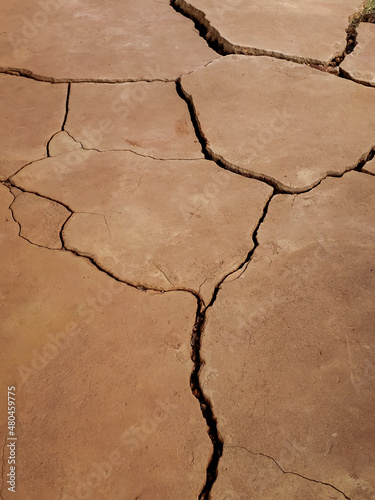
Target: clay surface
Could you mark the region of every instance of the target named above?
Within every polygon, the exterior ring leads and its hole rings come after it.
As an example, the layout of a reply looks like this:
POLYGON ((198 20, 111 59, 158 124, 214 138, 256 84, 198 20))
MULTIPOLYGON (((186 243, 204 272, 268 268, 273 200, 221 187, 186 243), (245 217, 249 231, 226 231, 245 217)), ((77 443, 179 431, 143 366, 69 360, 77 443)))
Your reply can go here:
POLYGON ((182 78, 182 86, 187 98, 192 101, 202 133, 207 142, 207 149, 218 159, 223 161, 232 170, 267 180, 283 190, 290 192, 298 192, 311 188, 328 174, 341 174, 348 169, 355 167, 362 155, 367 154, 374 145, 375 109, 375 96, 373 90, 308 67, 267 57, 229 56, 216 61, 205 68, 182 78), (351 126, 337 126, 351 122, 351 126))
POLYGON ((142 292, 116 282, 96 269, 88 262, 73 255, 35 247, 18 237, 17 226, 7 209, 13 198, 4 186, 0 186, 1 240, 2 343, 9 347, 9 355, 1 363, 1 390, 4 395, 10 382, 17 384, 17 456, 19 463, 16 495, 3 488, 3 497, 34 500, 48 498, 143 498, 147 499, 196 498, 205 481, 204 472, 210 453, 210 442, 201 420, 199 407, 189 388, 189 378, 192 366, 189 351, 189 336, 197 302, 190 294, 183 292, 160 294, 142 292))
POLYGON ((102 150, 132 150, 141 154, 159 158, 178 159, 203 158, 200 144, 195 134, 186 103, 177 95, 175 83, 146 82, 106 85, 81 84, 72 86, 69 102, 70 111, 65 129, 86 148, 92 148, 102 150))
POLYGON ((209 37, 219 41, 227 50, 240 53, 255 54, 268 53, 304 61, 318 61, 327 62, 344 52, 346 45, 345 31, 348 27, 350 17, 360 10, 363 2, 350 0, 336 0, 311 2, 272 0, 265 2, 261 0, 225 0, 218 2, 211 0, 176 0, 172 2, 194 19, 206 25, 209 30, 209 37))
POLYGON ((157 161, 128 152, 113 152, 101 153, 80 150, 33 163, 12 178, 12 182, 22 188, 61 202, 75 212, 64 227, 62 236, 67 248, 92 258, 103 268, 118 278, 136 285, 164 290, 182 288, 201 292, 206 302, 210 301, 215 286, 228 272, 233 271, 245 260, 248 252, 253 246, 252 235, 273 189, 259 181, 246 179, 221 169, 212 162, 204 160, 178 161, 157 161))
POLYGON ((6 3, 1 9, 0 40, 0 68, 24 69, 35 76, 53 81, 79 80, 94 81, 161 80, 174 79, 218 57, 194 31, 192 22, 175 12, 166 1, 147 0, 141 3, 128 0, 123 1, 109 0, 104 9, 102 3, 97 0, 80 4, 74 0, 51 0, 43 5, 36 0, 27 1, 17 0, 10 4, 6 3))
POLYGON ((64 223, 71 214, 65 207, 48 199, 29 193, 21 193, 16 198, 11 207, 14 219, 20 224, 20 235, 29 241, 34 244, 52 249, 60 249, 62 245, 60 237, 60 232, 64 223))
POLYGON ((67 88, 66 84, 56 85, 38 82, 28 79, 19 78, 15 76, 0 74, 0 126, 1 130, 0 139, 0 180, 5 180, 23 166, 30 162, 46 156, 46 145, 51 136, 60 129, 64 119, 67 88))
POLYGON ((374 25, 361 0, 146 0, 142 1, 3 0, 0 7, 0 382, 0 500, 375 500, 375 341, 374 336, 375 162, 374 25))
MULTIPOLYGON (((271 201, 267 217, 259 232, 259 245, 245 273, 223 284, 216 301, 209 311, 202 347, 205 364, 202 370, 202 379, 206 393, 215 407, 219 430, 226 447, 240 447, 271 457, 283 470, 332 485, 350 498, 372 499, 375 493, 374 470, 375 429, 372 415, 375 410, 375 347, 373 334, 374 304, 368 293, 375 285, 373 250, 375 242, 374 217, 375 179, 354 171, 339 179, 328 179, 311 192, 294 197, 278 195, 271 201)), ((246 485, 243 471, 238 491, 236 487, 237 467, 231 462, 229 468, 221 467, 220 493, 224 484, 233 484, 235 493, 241 498, 253 497, 253 487, 261 483, 258 476, 246 485)), ((247 459, 241 454, 239 471, 247 465, 248 474, 253 474, 254 456, 250 453, 247 459)), ((276 481, 266 495, 277 499, 276 481)))

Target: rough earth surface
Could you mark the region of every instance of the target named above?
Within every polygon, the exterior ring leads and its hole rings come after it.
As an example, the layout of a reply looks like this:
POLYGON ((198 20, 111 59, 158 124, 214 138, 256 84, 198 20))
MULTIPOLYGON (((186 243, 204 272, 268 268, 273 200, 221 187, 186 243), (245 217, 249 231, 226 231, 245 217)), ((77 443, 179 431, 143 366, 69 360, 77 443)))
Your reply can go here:
POLYGON ((320 62, 327 62, 344 52, 346 45, 346 38, 345 31, 348 27, 350 17, 360 10, 362 2, 357 0, 335 0, 311 2, 272 0, 265 2, 261 0, 224 0, 217 2, 210 0, 174 0, 172 4, 193 19, 205 24, 209 30, 209 36, 220 42, 226 50, 235 52, 260 55, 266 53, 270 55, 303 61, 320 62))
POLYGON ((61 128, 65 112, 67 85, 53 85, 14 76, 0 74, 0 125, 1 129, 0 142, 0 180, 5 180, 25 165, 46 155, 46 145, 52 134, 61 128))
POLYGON ((74 0, 51 0, 42 5, 36 0, 27 1, 19 0, 15 2, 7 2, 1 7, 0 40, 0 67, 4 70, 13 70, 42 79, 53 81, 107 81, 160 80, 173 79, 218 57, 194 31, 191 23, 172 9, 168 1, 147 0, 142 2, 108 0, 104 10, 101 2, 94 0, 88 3, 80 3, 74 0))
MULTIPOLYGON (((239 498, 254 498, 269 465, 269 459, 254 469, 252 453, 261 453, 275 461, 282 470, 331 485, 351 498, 374 498, 375 468, 372 460, 375 441, 374 411, 375 369, 374 359, 375 345, 374 332, 375 306, 367 291, 375 287, 373 253, 375 241, 374 191, 375 178, 353 171, 340 179, 326 179, 313 191, 297 196, 275 195, 269 206, 267 217, 258 234, 259 245, 245 272, 237 278, 224 283, 215 303, 209 311, 202 343, 202 353, 205 363, 202 373, 202 384, 215 409, 219 432, 224 442, 224 448, 250 450, 248 460, 239 454, 240 469, 221 466, 221 480, 213 490, 218 492, 212 498, 220 498, 224 488, 231 484, 239 498), (352 450, 361 450, 360 456, 352 450)), ((305 498, 305 494, 297 493, 292 498, 305 498)), ((277 498, 277 489, 268 498, 277 498)))
POLYGON ((371 16, 361 16, 361 0, 320 1, 164 0, 91 2, 5 0, 0 8, 0 384, 1 500, 375 500, 375 339, 374 334, 375 162, 374 25, 371 16))
POLYGON ((282 190, 297 192, 309 189, 329 174, 340 174, 355 166, 363 155, 368 153, 374 145, 375 105, 373 90, 306 66, 265 57, 245 56, 227 56, 202 69, 182 78, 182 88, 194 108, 201 132, 213 157, 225 163, 229 169, 269 181, 282 190), (231 116, 237 117, 228 128, 228 122, 231 116), (351 125, 338 127, 337 122, 351 125))

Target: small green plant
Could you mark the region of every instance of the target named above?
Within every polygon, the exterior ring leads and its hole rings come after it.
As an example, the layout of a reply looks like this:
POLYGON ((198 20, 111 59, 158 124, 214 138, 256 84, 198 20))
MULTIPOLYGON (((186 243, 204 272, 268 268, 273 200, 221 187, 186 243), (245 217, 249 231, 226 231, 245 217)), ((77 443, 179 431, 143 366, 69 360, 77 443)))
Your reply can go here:
POLYGON ((355 14, 352 19, 350 25, 350 29, 355 31, 358 26, 361 22, 375 22, 375 0, 366 0, 363 4, 362 10, 355 14))
POLYGON ((368 15, 375 14, 375 0, 367 0, 365 3, 363 11, 363 15, 365 16, 368 15))

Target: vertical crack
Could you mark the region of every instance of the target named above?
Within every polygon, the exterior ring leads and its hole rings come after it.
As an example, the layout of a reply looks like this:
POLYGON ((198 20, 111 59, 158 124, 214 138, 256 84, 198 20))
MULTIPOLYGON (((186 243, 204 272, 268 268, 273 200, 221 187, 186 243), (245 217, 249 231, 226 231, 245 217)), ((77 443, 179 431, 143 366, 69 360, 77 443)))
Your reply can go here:
POLYGON ((69 109, 69 104, 71 88, 71 84, 69 81, 67 90, 66 107, 65 114, 61 130, 64 131, 68 115, 69 109))
POLYGON ((200 371, 205 363, 201 356, 201 344, 206 322, 206 315, 207 311, 215 302, 222 283, 231 275, 236 273, 241 270, 245 271, 256 249, 259 245, 257 236, 260 228, 268 212, 269 205, 275 193, 275 190, 265 205, 262 215, 252 235, 253 247, 248 253, 245 260, 233 271, 229 272, 216 286, 211 300, 207 307, 204 307, 204 303, 200 297, 196 295, 198 304, 195 323, 193 329, 191 340, 192 353, 191 358, 194 364, 194 367, 191 375, 190 384, 193 395, 198 399, 203 417, 205 418, 208 428, 208 433, 213 446, 213 451, 212 456, 206 471, 206 481, 198 498, 200 500, 209 500, 212 488, 217 478, 219 462, 223 452, 224 440, 220 435, 218 430, 216 417, 214 415, 213 404, 205 394, 200 379, 200 371))
POLYGON ((208 428, 208 433, 213 446, 213 452, 209 463, 206 470, 206 481, 199 495, 199 500, 208 500, 210 497, 210 493, 213 485, 216 480, 219 461, 222 455, 223 447, 223 441, 219 435, 217 427, 217 421, 213 413, 213 409, 212 404, 204 394, 199 375, 201 367, 204 365, 200 352, 201 346, 201 340, 204 329, 207 308, 204 308, 204 302, 197 296, 198 303, 195 323, 192 334, 191 342, 192 352, 191 356, 194 366, 190 380, 190 384, 193 395, 198 399, 203 417, 205 418, 208 428))

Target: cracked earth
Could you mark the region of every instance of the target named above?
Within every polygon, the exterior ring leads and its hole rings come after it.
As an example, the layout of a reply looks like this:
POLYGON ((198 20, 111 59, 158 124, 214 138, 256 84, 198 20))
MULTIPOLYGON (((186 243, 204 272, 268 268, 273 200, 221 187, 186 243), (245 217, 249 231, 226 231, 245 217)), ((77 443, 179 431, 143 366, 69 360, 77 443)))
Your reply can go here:
POLYGON ((167 0, 88 2, 7 0, 0 8, 0 223, 1 391, 0 420, 2 451, 0 498, 23 500, 281 500, 375 500, 375 340, 374 336, 375 160, 375 23, 360 0, 336 0, 313 2, 270 0, 167 0), (6 387, 16 385, 16 493, 8 490, 6 387))

